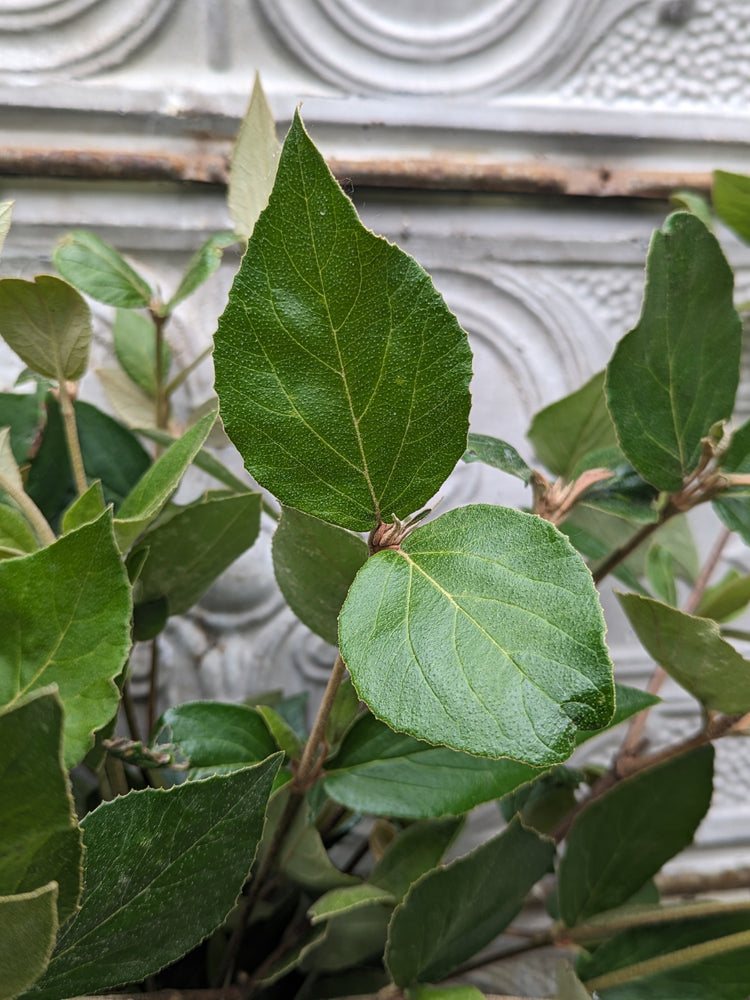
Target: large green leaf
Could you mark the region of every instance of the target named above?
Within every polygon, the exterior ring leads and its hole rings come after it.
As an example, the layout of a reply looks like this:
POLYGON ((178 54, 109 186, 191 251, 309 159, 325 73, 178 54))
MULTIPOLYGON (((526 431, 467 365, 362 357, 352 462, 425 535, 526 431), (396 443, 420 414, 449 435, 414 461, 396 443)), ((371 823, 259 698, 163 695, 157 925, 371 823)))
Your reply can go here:
POLYGON ((62 758, 63 708, 54 688, 39 690, 26 699, 0 712, 0 889, 0 897, 32 891, 52 881, 58 884, 57 915, 59 924, 63 924, 76 908, 81 889, 81 867, 82 843, 62 758))
POLYGON ((400 549, 379 552, 362 566, 340 615, 341 650, 359 694, 376 715, 395 728, 425 740, 490 757, 508 756, 537 766, 565 760, 574 747, 576 729, 599 729, 610 721, 614 707, 612 668, 604 641, 604 621, 590 573, 565 537, 543 519, 507 508, 477 505, 451 511, 411 533, 400 549))
POLYGON ((79 913, 64 927, 44 977, 30 995, 40 1000, 56 1000, 143 979, 193 948, 223 921, 234 905, 254 859, 263 828, 267 801, 281 757, 277 755, 254 767, 171 788, 141 790, 105 803, 82 820, 85 848, 84 892, 79 913))
POLYGON ((276 133, 275 123, 257 72, 251 98, 239 130, 233 152, 227 196, 228 206, 236 234, 247 238, 251 236, 258 218, 268 202, 273 186, 278 166, 281 149, 276 133))
POLYGON ((465 856, 444 867, 435 869, 416 882, 394 912, 390 925, 385 960, 396 985, 404 987, 420 980, 438 980, 447 976, 499 934, 517 914, 531 888, 550 869, 555 851, 553 843, 524 828, 518 820, 514 820, 505 831, 465 856))
POLYGON ((713 424, 731 416, 739 375, 741 323, 733 305, 733 275, 716 239, 696 216, 679 211, 668 218, 663 229, 653 235, 647 263, 647 285, 639 324, 619 342, 607 370, 606 393, 622 451, 641 476, 660 490, 679 491, 686 476, 694 471, 701 453, 702 441, 713 424))
POLYGON ((604 396, 604 372, 599 372, 579 389, 564 398, 553 403, 535 415, 527 435, 533 446, 537 456, 553 474, 570 479, 576 466, 584 456, 593 451, 610 447, 616 444, 616 436, 604 396))
POLYGON ((130 647, 131 600, 127 578, 114 541, 110 513, 106 513, 97 520, 69 533, 48 547, 30 555, 0 563, 0 705, 7 705, 29 692, 57 683, 65 711, 64 761, 68 768, 80 761, 90 746, 92 733, 111 719, 118 704, 118 693, 112 679, 120 672, 130 647))
POLYGON ((642 772, 620 782, 602 796, 589 804, 577 818, 566 839, 566 850, 559 867, 558 888, 560 914, 567 925, 572 926, 598 913, 624 904, 670 859, 690 844, 698 825, 709 807, 713 784, 713 747, 705 746, 642 772))
POLYGON ((619 600, 639 638, 648 652, 665 671, 709 709, 733 714, 750 711, 750 663, 732 646, 721 637, 718 625, 713 620, 693 616, 652 599, 633 594, 619 594, 619 600))
POLYGON ((0 281, 0 335, 27 365, 39 374, 58 381, 79 379, 86 370, 92 331, 90 310, 81 295, 66 282, 54 276, 39 275, 32 281, 8 278, 0 281))
POLYGON ((720 170, 716 170, 713 174, 712 199, 715 211, 724 223, 730 227, 746 242, 750 242, 750 177, 720 170))
POLYGON ((441 485, 467 447, 471 355, 467 338, 420 265, 393 245, 365 229, 296 115, 285 142, 270 203, 256 224, 215 338, 216 387, 225 429, 243 457, 247 470, 283 503, 355 531, 373 529, 378 518, 403 517, 423 506, 441 485))
POLYGON ((368 557, 367 547, 360 537, 345 530, 291 508, 284 508, 273 541, 273 562, 276 579, 289 606, 304 624, 332 645, 338 644, 338 615, 355 576, 368 557))
POLYGON ((36 890, 16 895, 0 897, 0 968, 2 972, 0 983, 0 1000, 14 1000, 24 990, 32 986, 45 970, 54 946, 58 926, 56 905, 57 885, 52 882, 36 890))
POLYGON ((153 294, 148 284, 124 259, 114 248, 90 232, 79 230, 71 232, 62 238, 53 254, 54 264, 64 277, 78 288, 93 298, 112 306, 128 308, 147 307, 153 294))
MULTIPOLYGON (((134 311, 122 308, 117 310, 112 332, 114 348, 119 362, 126 374, 146 394, 153 397, 155 393, 156 381, 156 330, 153 320, 134 311)), ((162 376, 165 381, 171 362, 171 350, 168 341, 163 338, 161 355, 162 376)))
POLYGON ((138 578, 137 603, 166 599, 170 615, 185 613, 190 609, 219 575, 256 541, 260 527, 261 493, 245 492, 241 494, 218 492, 205 494, 189 505, 173 508, 148 530, 132 551, 128 559, 129 566, 148 550, 138 578))

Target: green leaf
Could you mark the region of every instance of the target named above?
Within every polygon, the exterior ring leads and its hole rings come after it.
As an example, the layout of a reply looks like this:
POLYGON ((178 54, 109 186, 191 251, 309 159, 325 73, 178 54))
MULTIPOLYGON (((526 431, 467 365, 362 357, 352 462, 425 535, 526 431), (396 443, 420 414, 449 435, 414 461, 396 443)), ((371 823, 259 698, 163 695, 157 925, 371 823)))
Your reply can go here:
POLYGON ((375 903, 327 921, 325 925, 329 930, 322 943, 304 962, 304 971, 333 971, 341 969, 347 969, 370 960, 379 960, 382 956, 386 937, 390 911, 387 907, 375 903))
POLYGON ((339 686, 335 696, 326 727, 325 736, 325 741, 331 748, 339 743, 342 738, 360 712, 360 703, 359 698, 349 677, 345 677, 339 686))
MULTIPOLYGON (((118 360, 126 374, 144 393, 153 398, 156 388, 156 327, 151 319, 133 311, 121 308, 117 310, 112 332, 114 349, 118 360)), ((162 375, 165 380, 171 363, 171 350, 167 339, 162 339, 162 375)))
POLYGON ((11 558, 36 551, 40 544, 25 518, 16 509, 0 502, 0 558, 11 558))
POLYGON ((49 967, 33 994, 36 1000, 56 1000, 140 980, 187 953, 220 924, 234 906, 254 859, 263 828, 266 805, 281 756, 275 756, 254 767, 170 788, 137 791, 103 804, 82 821, 85 848, 85 888, 80 910, 62 931, 49 967))
POLYGON ((570 479, 576 466, 584 456, 593 451, 611 447, 617 443, 614 428, 608 412, 604 395, 604 372, 599 372, 579 389, 537 413, 532 422, 527 435, 533 446, 537 456, 553 474, 570 479))
POLYGON ((575 789, 585 780, 582 772, 559 765, 544 773, 528 784, 521 786, 502 800, 499 804, 503 817, 508 821, 515 815, 519 816, 524 825, 542 834, 551 834, 562 820, 569 814, 576 804, 575 789))
POLYGON ((739 375, 741 323, 733 305, 733 275, 717 241, 697 217, 679 211, 668 218, 663 229, 654 233, 648 257, 646 288, 641 316, 637 326, 620 341, 608 366, 606 388, 608 402, 623 452, 637 471, 658 489, 673 492, 680 490, 684 480, 697 466, 704 438, 715 423, 731 416, 739 375))
MULTIPOLYGON (((193 464, 236 493, 241 493, 247 491, 249 486, 248 482, 236 476, 210 453, 203 448, 198 452, 193 460, 193 464)), ((148 439, 165 446, 171 445, 176 439, 173 435, 155 428, 148 428, 138 427, 138 433, 148 439)))
POLYGON ((281 149, 277 138, 274 120, 259 78, 256 72, 251 99, 239 130, 232 156, 230 176, 227 194, 228 206, 236 234, 250 239, 258 218, 267 204, 274 185, 281 149))
POLYGON ((579 505, 585 508, 593 508, 614 514, 639 524, 655 522, 658 518, 656 507, 659 492, 639 476, 637 472, 627 463, 618 448, 590 452, 574 470, 573 478, 577 478, 585 469, 608 468, 612 473, 611 477, 592 486, 584 493, 579 505))
POLYGON ((659 599, 672 606, 676 605, 678 596, 676 583, 674 558, 671 552, 664 547, 657 544, 651 544, 647 551, 646 574, 650 586, 659 599))
POLYGON ((368 548, 359 536, 293 509, 285 507, 273 538, 273 562, 276 579, 287 603, 301 621, 331 645, 338 645, 338 616, 349 589, 357 573, 368 557, 368 548))
MULTIPOLYGON (((730 530, 738 532, 746 544, 750 544, 750 486, 738 486, 727 489, 714 499, 713 508, 722 521, 730 530)), ((722 472, 747 474, 750 470, 750 421, 748 421, 734 432, 728 449, 722 461, 722 472)))
POLYGON ((705 746, 643 771, 620 782, 599 798, 591 802, 575 821, 566 839, 566 850, 559 867, 558 886, 560 913, 567 926, 574 926, 595 914, 622 905, 670 859, 690 844, 698 825, 708 809, 712 793, 714 751, 712 747, 705 746))
POLYGON ((63 237, 53 253, 53 261, 59 272, 75 286, 93 298, 112 306, 127 308, 148 307, 153 294, 148 284, 124 259, 114 248, 89 231, 75 230, 63 237))
POLYGON ((9 427, 2 427, 0 431, 0 481, 4 480, 8 483, 8 488, 16 491, 19 493, 23 493, 23 481, 11 447, 9 427))
POLYGON ((0 203, 0 252, 2 251, 5 240, 10 227, 13 201, 0 203))
POLYGON ((705 590, 696 610, 696 617, 709 618, 719 622, 725 622, 742 613, 750 602, 750 576, 740 574, 735 570, 730 570, 718 584, 705 590))
POLYGON ((407 990, 407 1000, 483 1000, 484 995, 475 987, 468 985, 437 986, 421 984, 407 990))
POLYGON ((11 427, 11 446, 18 466, 26 465, 44 418, 44 412, 42 406, 43 393, 37 391, 30 393, 0 393, 0 427, 11 427))
MULTIPOLYGON (((639 689, 616 683, 615 688, 616 705, 614 715, 605 729, 611 729, 643 710, 659 703, 660 698, 639 689)), ((586 731, 582 730, 578 733, 577 742, 579 746, 588 740, 600 734, 601 730, 586 731)))
POLYGON ((107 512, 96 521, 69 533, 48 547, 30 555, 0 563, 0 705, 6 705, 39 688, 56 682, 65 711, 65 763, 68 768, 80 761, 92 743, 92 733, 109 721, 116 709, 119 695, 112 679, 120 672, 130 647, 130 594, 127 578, 112 536, 111 517, 107 512))
POLYGON ((467 463, 478 461, 505 472, 522 480, 525 485, 529 484, 533 475, 532 470, 513 447, 506 442, 487 435, 470 433, 468 439, 468 447, 463 456, 463 461, 467 463))
POLYGON ((721 220, 732 229, 746 242, 750 240, 750 177, 719 170, 713 172, 712 199, 715 211, 721 220))
POLYGON ((53 881, 58 885, 57 918, 60 925, 75 911, 81 891, 82 840, 62 759, 63 708, 54 688, 46 688, 0 712, 0 803, 4 804, 3 821, 0 825, 0 897, 33 891, 53 881))
POLYGON ((394 902, 394 898, 389 892, 368 883, 363 884, 336 888, 328 891, 318 898, 307 911, 310 921, 314 925, 318 923, 327 921, 335 917, 374 903, 390 905, 394 902))
MULTIPOLYGON (((169 608, 166 598, 157 598, 152 601, 135 603, 133 610, 133 642, 147 641, 154 638, 161 633, 166 626, 169 616, 169 608)), ((148 551, 143 551, 141 556, 146 556, 148 551)))
POLYGON ((302 754, 303 742, 295 731, 281 715, 268 705, 258 704, 256 708, 263 720, 268 732, 278 746, 293 760, 298 760, 302 754))
POLYGON ((3 972, 0 988, 0 1000, 14 1000, 24 990, 32 986, 45 970, 54 947, 58 927, 56 900, 58 890, 55 881, 33 891, 16 895, 0 897, 0 968, 3 972))
POLYGON ((257 982, 258 988, 265 989, 290 973, 302 963, 308 955, 319 947, 328 934, 328 924, 324 923, 313 928, 304 935, 300 941, 282 953, 280 957, 269 966, 266 973, 257 982))
POLYGON ((96 520, 105 511, 105 504, 101 481, 96 479, 83 494, 77 497, 64 513, 62 519, 62 532, 66 533, 92 521, 96 520))
POLYGON ((708 708, 730 714, 750 711, 750 663, 721 637, 719 628, 713 620, 693 616, 648 598, 632 594, 619 594, 619 600, 631 624, 648 653, 668 674, 708 708))
POLYGON ((259 493, 245 492, 241 494, 225 493, 207 493, 189 505, 173 508, 145 533, 128 557, 128 566, 147 548, 148 554, 140 572, 136 603, 166 598, 170 615, 185 613, 196 603, 218 576, 255 542, 260 528, 261 497, 259 493))
POLYGON ((709 202, 702 196, 688 190, 679 190, 670 195, 669 200, 670 206, 676 210, 682 210, 690 212, 696 216, 705 225, 707 229, 712 230, 714 222, 709 202))
POLYGON ((585 988, 573 970, 567 962, 560 962, 557 971, 557 978, 558 1000, 591 1000, 591 996, 585 988))
POLYGON ((365 229, 296 115, 285 143, 270 203, 257 222, 215 337, 216 389, 226 432, 242 454, 247 470, 284 504, 347 528, 362 531, 374 528, 379 517, 404 517, 423 506, 441 485, 465 450, 468 426, 471 355, 467 338, 422 268, 398 248, 365 229))
POLYGON ((191 294, 215 272, 221 263, 224 249, 237 242, 237 236, 233 233, 221 232, 213 235, 203 244, 190 260, 177 289, 164 308, 163 313, 167 315, 172 312, 177 305, 191 294))
POLYGON ((385 960, 395 984, 404 987, 420 980, 443 979, 502 932, 520 910, 529 891, 551 866, 555 849, 553 843, 524 828, 519 821, 514 820, 505 831, 451 864, 431 871, 413 885, 401 904, 395 910, 390 924, 385 960))
POLYGON ((539 766, 565 760, 574 747, 576 729, 602 728, 612 716, 614 705, 612 670, 603 637, 605 624, 589 571, 564 536, 545 520, 507 508, 476 505, 451 511, 411 533, 399 551, 383 550, 368 560, 356 578, 340 615, 341 650, 361 699, 390 726, 426 740, 484 756, 506 756, 539 766))
POLYGON ((96 373, 100 380, 107 397, 119 418, 130 428, 136 428, 140 431, 156 427, 155 405, 152 399, 136 385, 124 371, 119 368, 115 369, 96 369, 96 373))
POLYGON ((209 413, 172 444, 144 474, 122 503, 115 522, 115 529, 118 543, 122 551, 127 549, 158 515, 177 488, 184 474, 206 438, 216 418, 216 413, 209 413))
POLYGON ((211 774, 231 772, 264 760, 277 752, 278 747, 270 735, 263 719, 257 711, 246 706, 207 701, 188 703, 168 709, 159 719, 150 745, 154 750, 164 743, 176 745, 185 761, 190 765, 187 775, 189 779, 203 778, 211 774))
POLYGON ((41 375, 59 381, 79 379, 86 372, 92 331, 90 310, 78 292, 66 282, 53 276, 39 275, 32 281, 8 278, 0 281, 0 335, 27 365, 41 375))
POLYGON ((398 901, 402 899, 415 881, 429 870, 438 866, 445 852, 455 839, 463 824, 463 819, 451 818, 423 821, 408 826, 393 840, 373 869, 369 881, 389 893, 398 901))

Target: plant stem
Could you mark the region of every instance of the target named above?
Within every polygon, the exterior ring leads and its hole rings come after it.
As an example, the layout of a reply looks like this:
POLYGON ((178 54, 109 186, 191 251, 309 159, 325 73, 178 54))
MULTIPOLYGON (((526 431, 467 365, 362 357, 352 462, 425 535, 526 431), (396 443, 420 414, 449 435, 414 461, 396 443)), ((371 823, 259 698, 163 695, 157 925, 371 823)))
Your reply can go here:
POLYGON ((60 380, 58 384, 61 412, 63 420, 64 429, 76 490, 79 496, 86 492, 88 487, 77 429, 74 407, 65 380, 60 380))
POLYGON ((719 901, 711 900, 636 909, 632 912, 614 913, 609 920, 606 913, 600 915, 600 919, 571 928, 563 928, 556 938, 557 944, 565 944, 569 942, 592 942, 604 937, 610 937, 617 933, 636 927, 652 926, 677 920, 688 920, 734 912, 747 912, 750 908, 750 900, 719 901))
POLYGON ((149 677, 149 685, 147 718, 148 736, 152 733, 156 719, 158 692, 158 675, 159 661, 158 638, 153 638, 151 642, 149 677))
POLYGON ((340 653, 338 653, 327 684, 323 697, 310 734, 291 785, 296 789, 306 792, 314 782, 320 747, 325 743, 325 732, 338 689, 344 677, 346 666, 340 653))
POLYGON ((657 530, 668 520, 680 511, 668 503, 661 512, 659 517, 656 521, 647 523, 633 535, 630 539, 617 549, 612 552, 592 573, 594 583, 598 584, 611 573, 657 530))
POLYGON ((161 315, 155 310, 151 308, 150 313, 155 329, 154 405, 155 409, 155 420, 157 428, 164 429, 168 426, 168 396, 165 386, 165 374, 163 362, 164 334, 164 327, 169 318, 169 314, 161 315))
POLYGON ((5 476, 0 473, 0 490, 6 493, 11 500, 21 511, 32 527, 39 541, 45 546, 52 544, 56 541, 56 537, 45 517, 31 498, 22 490, 17 487, 10 477, 5 476))
POLYGON ((129 684, 127 679, 123 682, 122 695, 122 704, 131 739, 135 742, 141 742, 141 737, 137 718, 130 693, 129 684))

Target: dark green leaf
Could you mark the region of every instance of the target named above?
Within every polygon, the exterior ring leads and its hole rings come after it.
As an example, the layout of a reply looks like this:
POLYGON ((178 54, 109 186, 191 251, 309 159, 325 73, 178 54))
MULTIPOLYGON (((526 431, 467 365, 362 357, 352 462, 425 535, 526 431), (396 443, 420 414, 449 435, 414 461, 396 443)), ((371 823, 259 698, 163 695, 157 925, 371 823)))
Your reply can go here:
POLYGON ((731 416, 739 375, 741 324, 733 305, 733 275, 717 241, 697 217, 681 211, 670 216, 662 230, 654 233, 647 263, 647 281, 642 314, 637 326, 619 342, 607 371, 606 393, 622 450, 639 473, 660 490, 677 492, 699 461, 703 439, 715 423, 731 416))
POLYGON ((705 590, 696 611, 697 617, 710 618, 719 622, 725 622, 742 613, 750 602, 750 576, 742 575, 734 570, 730 570, 718 584, 705 590))
POLYGON ((178 287, 164 308, 164 313, 169 314, 177 305, 191 294, 211 276, 220 265, 224 249, 237 242, 237 236, 233 233, 221 232, 210 237, 190 260, 178 287))
POLYGON ((328 932, 322 944, 304 962, 304 971, 332 971, 349 968, 370 959, 378 960, 382 955, 386 939, 390 908, 375 903, 335 918, 326 922, 328 932))
POLYGON ((690 844, 699 823, 708 809, 712 793, 714 752, 712 747, 705 746, 623 780, 599 798, 591 802, 576 820, 566 839, 566 850, 559 867, 558 886, 560 912, 565 924, 572 926, 595 914, 622 905, 670 859, 690 844))
MULTIPOLYGON (((615 712, 606 728, 611 729, 641 711, 658 703, 660 699, 653 695, 639 689, 616 683, 615 688, 616 705, 615 712)), ((599 734, 602 730, 580 731, 577 738, 577 746, 599 734)))
POLYGON ((518 814, 524 825, 542 834, 550 834, 576 805, 575 791, 585 778, 581 772, 561 766, 557 766, 525 785, 521 786, 502 800, 500 806, 503 816, 507 820, 518 814))
MULTIPOLYGON (((122 368, 132 381, 149 396, 154 397, 156 385, 156 330, 153 321, 149 318, 127 309, 118 309, 116 315, 112 333, 115 352, 122 368)), ((167 340, 162 339, 162 379, 165 380, 171 363, 171 350, 167 340)))
POLYGON ((573 478, 577 478, 585 470, 596 468, 606 468, 612 471, 611 477, 592 486, 584 493, 580 503, 583 507, 599 509, 640 524, 654 522, 659 517, 654 503, 658 498, 658 491, 639 476, 635 471, 624 459, 619 449, 615 448, 588 453, 574 471, 573 478))
POLYGON ((451 511, 411 533, 400 549, 381 551, 367 561, 353 584, 340 616, 341 650, 361 699, 391 726, 423 739, 488 757, 508 756, 537 766, 565 760, 574 747, 576 729, 600 728, 609 722, 615 706, 611 666, 603 638, 604 622, 590 573, 567 540, 547 521, 507 508, 477 505, 451 511))
POLYGON ((63 237, 53 254, 54 264, 62 275, 75 286, 93 298, 112 306, 127 308, 147 307, 153 294, 148 284, 123 258, 115 249, 91 232, 76 230, 63 237))
POLYGON ((444 867, 435 869, 416 882, 392 915, 385 957, 387 966, 397 986, 405 987, 421 980, 443 979, 502 932, 520 910, 529 891, 551 866, 555 849, 553 843, 526 829, 516 819, 505 831, 462 858, 444 867))
POLYGON ((300 965, 308 955, 319 947, 328 934, 328 924, 324 923, 309 930, 300 941, 282 954, 280 958, 273 962, 257 984, 259 988, 265 989, 283 978, 300 965))
POLYGON ((268 732, 274 741, 287 755, 291 760, 298 760, 302 754, 303 742, 286 720, 275 710, 267 705, 259 704, 256 709, 263 720, 268 732))
MULTIPOLYGON (((161 597, 151 601, 135 603, 133 610, 133 638, 134 642, 147 641, 156 637, 166 626, 169 616, 169 607, 166 598, 161 597)), ((141 555, 146 556, 146 552, 142 550, 141 555)))
POLYGON ((32 986, 45 970, 54 946, 58 926, 56 900, 58 888, 54 881, 29 893, 0 897, 0 968, 3 974, 0 984, 0 1000, 14 1000, 24 990, 32 986))
POLYGON ((332 645, 338 645, 338 616, 349 589, 357 573, 368 557, 367 545, 355 534, 290 508, 284 508, 273 539, 273 562, 276 579, 287 603, 304 624, 332 645))
POLYGON ((463 456, 463 461, 468 463, 479 461, 492 467, 499 469, 520 479, 528 486, 533 474, 531 469, 512 446, 506 442, 487 435, 469 433, 468 447, 463 456))
POLYGON ((422 507, 438 489, 466 448, 471 358, 467 338, 420 266, 395 246, 367 231, 310 140, 297 114, 284 146, 271 199, 254 230, 215 337, 216 384, 225 430, 243 456, 247 470, 285 504, 352 530, 372 530, 379 517, 405 516, 422 507))
POLYGON ((675 562, 672 553, 664 547, 657 544, 652 544, 647 551, 646 573, 649 585, 658 598, 668 604, 674 606, 677 602, 677 590, 675 574, 675 562))
POLYGON ((338 743, 352 724, 359 713, 361 704, 350 678, 345 677, 337 690, 326 727, 325 739, 327 744, 332 747, 338 743))
POLYGON ((745 241, 750 241, 750 177, 720 170, 715 170, 713 176, 712 199, 715 211, 721 220, 732 229, 745 241))
POLYGON ((429 820, 410 825, 397 835, 373 869, 369 881, 390 893, 397 900, 401 900, 414 882, 429 870, 438 866, 445 852, 452 843, 463 825, 463 819, 452 818, 429 820))
MULTIPOLYGON (((725 525, 730 529, 739 533, 745 543, 750 545, 750 487, 746 486, 729 487, 713 501, 714 509, 725 525)), ((750 421, 746 421, 732 436, 729 448, 722 461, 723 472, 745 474, 750 473, 750 421)))
POLYGON ((37 392, 31 393, 0 393, 0 427, 10 427, 11 435, 11 447, 18 466, 24 466, 29 459, 31 450, 43 421, 44 413, 42 406, 43 393, 37 392))

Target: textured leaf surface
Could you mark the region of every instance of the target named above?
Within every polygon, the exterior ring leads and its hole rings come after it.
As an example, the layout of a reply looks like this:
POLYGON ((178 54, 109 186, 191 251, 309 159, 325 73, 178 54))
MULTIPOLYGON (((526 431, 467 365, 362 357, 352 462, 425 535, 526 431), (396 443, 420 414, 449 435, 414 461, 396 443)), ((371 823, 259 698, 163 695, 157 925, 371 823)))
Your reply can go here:
POLYGON ((648 652, 665 671, 708 708, 731 714, 750 711, 750 663, 732 646, 721 637, 717 624, 709 619, 695 617, 652 599, 633 594, 619 594, 619 600, 640 640, 648 652))
POLYGON ((57 905, 58 924, 62 924, 74 912, 81 890, 81 865, 82 843, 62 758, 63 707, 54 689, 42 689, 24 701, 0 712, 0 865, 0 897, 34 891, 54 880, 58 884, 57 905))
POLYGON ((216 271, 222 260, 224 249, 237 242, 237 237, 234 233, 222 232, 213 235, 203 244, 190 260, 177 289, 165 307, 165 313, 169 313, 182 301, 190 295, 216 271))
POLYGON ((280 758, 276 756, 252 768, 168 789, 144 789, 105 803, 82 820, 85 848, 84 892, 79 913, 63 928, 47 972, 31 996, 55 1000, 142 979, 190 950, 221 923, 232 908, 251 867, 262 832, 267 801, 280 758))
POLYGON ((707 811, 712 796, 714 751, 707 745, 620 782, 589 806, 579 815, 566 839, 566 850, 559 867, 558 890, 560 913, 566 924, 572 926, 595 914, 624 904, 669 860, 690 844, 699 823, 707 811))
POLYGON ((466 336, 423 270, 401 250, 365 229, 296 116, 283 149, 272 197, 254 229, 215 338, 216 387, 225 429, 242 455, 249 472, 284 504, 356 531, 373 529, 379 515, 404 517, 423 506, 439 488, 466 448, 471 357, 466 336))
POLYGON ((68 768, 80 761, 91 744, 91 735, 114 715, 119 697, 112 679, 120 672, 130 647, 130 592, 125 571, 114 542, 110 515, 106 514, 94 522, 68 534, 39 552, 0 564, 0 705, 5 705, 33 690, 56 683, 65 709, 65 763, 68 768))
POLYGON ((227 196, 229 212, 237 234, 246 238, 250 237, 260 214, 267 204, 274 184, 281 148, 277 138, 274 120, 259 78, 256 73, 251 99, 239 130, 233 152, 227 196))
POLYGON ((13 1000, 24 990, 32 986, 45 970, 54 946, 58 926, 56 905, 57 885, 53 882, 32 892, 15 895, 0 897, 0 967, 2 974, 0 981, 0 1000, 13 1000))
POLYGON ((750 177, 719 170, 713 172, 712 200, 715 210, 723 222, 731 228, 746 242, 750 242, 750 177))
POLYGON ((576 729, 596 729, 608 724, 614 709, 612 670, 604 640, 604 622, 591 575, 566 539, 546 521, 508 508, 477 505, 453 510, 411 533, 399 551, 381 551, 364 565, 352 587, 340 615, 341 650, 359 694, 375 714, 391 726, 422 739, 485 756, 507 756, 540 766, 565 760, 574 747, 576 729))
MULTIPOLYGON (((145 393, 153 397, 155 392, 156 348, 156 330, 153 321, 147 317, 128 309, 118 309, 112 331, 114 349, 118 360, 124 371, 135 384, 145 393)), ((165 379, 171 363, 171 349, 165 338, 162 342, 162 374, 165 379)))
POLYGON ((338 645, 338 616, 352 582, 368 555, 367 545, 357 535, 290 508, 284 508, 273 538, 273 562, 276 579, 289 606, 305 625, 332 645, 338 645))
POLYGON ((642 312, 637 326, 620 341, 608 366, 606 393, 622 450, 638 472, 660 490, 678 491, 685 477, 694 470, 700 457, 701 441, 714 423, 731 416, 739 375, 741 324, 733 304, 733 275, 717 241, 696 216, 681 212, 673 214, 653 237, 647 263, 647 282, 642 312))
POLYGON ((39 374, 58 381, 79 379, 86 370, 92 331, 90 311, 86 303, 76 290, 66 282, 53 276, 39 275, 32 281, 8 278, 0 281, 0 335, 27 365, 39 374))
POLYGON ((64 277, 79 289, 97 300, 116 307, 135 308, 148 306, 152 295, 149 285, 124 259, 114 248, 90 232, 78 230, 64 236, 53 254, 54 264, 64 277))
POLYGON ((488 943, 504 929, 518 912, 532 886, 550 869, 555 849, 553 843, 526 829, 516 820, 501 834, 449 865, 434 870, 415 883, 401 904, 395 910, 390 924, 385 961, 396 985, 406 986, 419 981, 443 979, 488 943))
POLYGON ((470 433, 468 440, 468 447, 462 459, 468 463, 478 461, 508 473, 520 479, 527 485, 531 482, 532 470, 513 447, 505 441, 486 435, 470 433))

